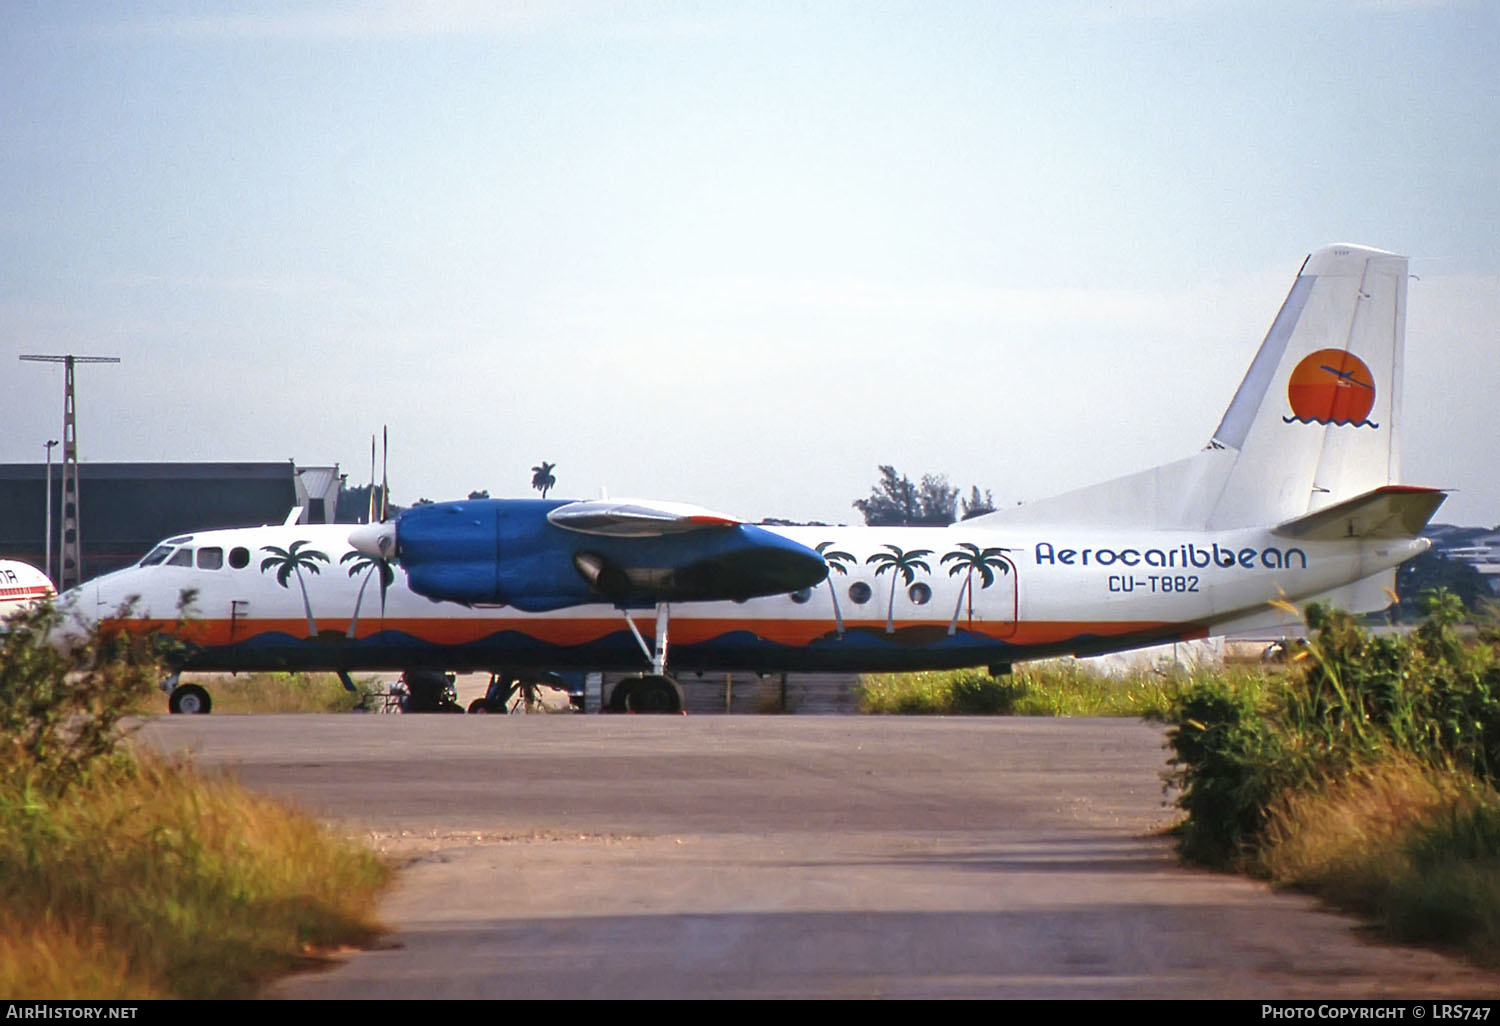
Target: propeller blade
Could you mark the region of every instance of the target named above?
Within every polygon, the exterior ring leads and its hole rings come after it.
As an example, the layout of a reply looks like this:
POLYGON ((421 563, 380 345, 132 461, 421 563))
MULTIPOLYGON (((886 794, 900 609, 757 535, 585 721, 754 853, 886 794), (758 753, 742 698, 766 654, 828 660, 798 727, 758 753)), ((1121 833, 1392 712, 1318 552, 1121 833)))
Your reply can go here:
POLYGON ((376 455, 376 440, 372 432, 371 441, 371 457, 370 486, 368 496, 368 507, 366 523, 371 523, 375 522, 376 505, 374 479, 376 455))

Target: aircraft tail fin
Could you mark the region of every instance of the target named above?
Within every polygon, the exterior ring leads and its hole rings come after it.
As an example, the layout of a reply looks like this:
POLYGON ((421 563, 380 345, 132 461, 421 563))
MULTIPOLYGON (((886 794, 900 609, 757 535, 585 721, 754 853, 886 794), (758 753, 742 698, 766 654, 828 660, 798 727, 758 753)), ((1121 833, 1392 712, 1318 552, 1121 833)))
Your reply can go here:
POLYGON ((995 523, 1060 522, 1194 529, 1219 529, 1286 523, 1399 481, 1398 433, 1406 313, 1407 257, 1364 247, 1336 244, 1313 252, 1306 260, 1207 448, 1194 456, 1125 477, 988 515, 995 523))
POLYGON ((1399 480, 1398 426, 1403 367, 1408 259, 1385 251, 1336 244, 1309 255, 1210 443, 1235 454, 1224 485, 1207 519, 1208 528, 1236 527, 1279 522, 1340 503, 1399 480))

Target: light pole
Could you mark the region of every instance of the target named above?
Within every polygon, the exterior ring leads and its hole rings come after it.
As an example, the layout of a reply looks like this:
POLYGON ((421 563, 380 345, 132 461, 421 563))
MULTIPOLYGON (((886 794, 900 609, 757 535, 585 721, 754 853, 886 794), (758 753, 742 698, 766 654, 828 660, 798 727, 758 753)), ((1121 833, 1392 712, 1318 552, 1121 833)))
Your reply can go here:
POLYGON ((51 473, 52 448, 60 443, 56 440, 50 440, 45 443, 46 455, 46 480, 45 489, 46 519, 44 548, 45 572, 48 579, 52 581, 52 512, 51 473))

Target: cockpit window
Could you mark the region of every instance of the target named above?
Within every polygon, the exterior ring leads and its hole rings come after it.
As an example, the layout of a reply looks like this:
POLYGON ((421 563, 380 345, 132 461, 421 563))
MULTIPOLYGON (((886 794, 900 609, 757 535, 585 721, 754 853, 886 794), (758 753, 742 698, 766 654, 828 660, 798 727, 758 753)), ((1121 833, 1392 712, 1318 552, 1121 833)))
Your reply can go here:
POLYGON ((165 565, 183 567, 191 567, 193 564, 193 549, 184 547, 177 550, 167 562, 165 565))
POLYGON ((171 545, 163 544, 155 547, 140 561, 139 565, 143 567, 157 565, 163 562, 172 551, 173 547, 171 545))
POLYGON ((197 568, 205 570, 219 570, 223 565, 223 550, 218 547, 205 547, 198 550, 197 559, 197 568))

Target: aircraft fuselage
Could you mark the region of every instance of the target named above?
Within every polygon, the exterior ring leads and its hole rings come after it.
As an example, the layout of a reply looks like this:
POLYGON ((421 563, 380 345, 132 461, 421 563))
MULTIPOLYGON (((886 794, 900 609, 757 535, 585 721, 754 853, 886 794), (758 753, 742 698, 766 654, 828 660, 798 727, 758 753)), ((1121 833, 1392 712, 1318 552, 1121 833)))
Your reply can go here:
MULTIPOLYGON (((1200 532, 1055 528, 981 529, 960 524, 945 528, 782 527, 766 529, 823 553, 831 569, 825 582, 801 591, 739 601, 684 603, 671 608, 670 665, 674 673, 714 670, 837 670, 861 672, 1000 664, 1067 653, 1083 654, 1206 636, 1215 624, 1261 614, 1272 600, 1301 601, 1388 570, 1426 548, 1422 539, 1289 540, 1264 529, 1200 532)), ((67 594, 83 613, 110 622, 116 610, 137 599, 125 624, 135 629, 172 629, 193 644, 185 669, 399 670, 403 669, 488 670, 523 667, 639 671, 649 665, 619 609, 603 602, 542 613, 429 600, 410 591, 398 566, 382 598, 378 568, 352 550, 343 526, 291 526, 214 531, 178 538, 153 562, 109 574, 67 594), (179 595, 194 592, 187 625, 174 628, 179 595), (277 554, 297 553, 294 567, 277 554)), ((643 636, 653 635, 653 611, 640 607, 629 612, 643 636)))

